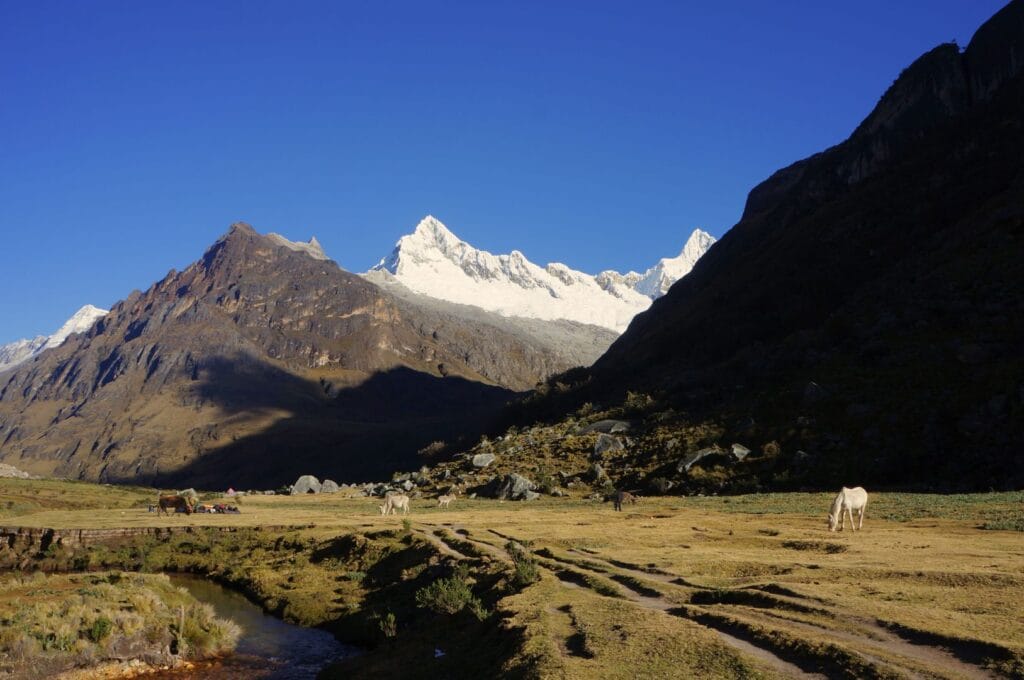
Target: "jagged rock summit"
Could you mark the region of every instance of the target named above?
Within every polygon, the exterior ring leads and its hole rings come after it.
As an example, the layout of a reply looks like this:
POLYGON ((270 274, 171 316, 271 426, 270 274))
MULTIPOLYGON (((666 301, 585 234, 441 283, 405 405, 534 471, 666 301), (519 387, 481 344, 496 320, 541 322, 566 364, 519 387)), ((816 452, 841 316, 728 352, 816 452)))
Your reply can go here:
POLYGON ((426 216, 413 232, 399 239, 394 250, 367 274, 385 273, 415 293, 455 303, 475 306, 507 316, 546 320, 569 320, 622 332, 636 314, 649 306, 652 298, 660 297, 669 286, 688 272, 696 261, 714 242, 713 237, 699 230, 694 232, 680 256, 663 260, 642 275, 632 272, 625 275, 609 270, 594 277, 557 262, 541 267, 528 260, 522 252, 515 250, 508 254, 496 255, 476 248, 459 238, 434 216, 426 216))

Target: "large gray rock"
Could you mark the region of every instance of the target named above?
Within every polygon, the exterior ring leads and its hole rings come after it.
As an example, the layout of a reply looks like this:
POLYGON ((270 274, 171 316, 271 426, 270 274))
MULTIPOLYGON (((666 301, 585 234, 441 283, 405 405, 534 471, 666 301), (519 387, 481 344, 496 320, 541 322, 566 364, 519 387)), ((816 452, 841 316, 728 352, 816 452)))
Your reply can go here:
POLYGON ((631 426, 629 422, 622 420, 607 419, 595 422, 585 426, 580 427, 577 431, 578 434, 585 434, 593 432, 607 433, 628 432, 631 426))
POLYGON ((528 490, 523 493, 522 500, 529 501, 536 500, 540 498, 540 494, 534 491, 528 490))
POLYGON ((311 475, 301 475, 293 486, 290 491, 291 495, 298 495, 310 493, 320 493, 322 486, 321 482, 315 477, 311 475))
POLYGON ((537 485, 532 481, 525 477, 516 473, 512 473, 496 478, 489 486, 488 491, 491 496, 498 499, 511 500, 522 500, 526 498, 528 491, 534 491, 537 485))
POLYGON ((751 453, 750 449, 738 443, 734 443, 731 448, 731 454, 735 457, 737 461, 741 461, 745 459, 745 457, 751 453))
POLYGON ((474 467, 483 469, 487 467, 495 461, 496 457, 493 453, 481 453, 473 456, 471 463, 474 467))
POLYGON ((340 487, 337 483, 332 480, 326 479, 322 484, 320 493, 334 493, 338 492, 340 487))
POLYGON ((601 465, 597 463, 595 463, 590 466, 586 475, 588 481, 592 484, 600 484, 608 480, 607 474, 601 465))
POLYGON ((594 447, 593 456, 599 457, 609 452, 614 451, 623 450, 625 447, 623 443, 619 438, 603 433, 599 435, 594 447))
POLYGON ((692 467, 699 462, 703 461, 705 464, 721 462, 731 462, 731 457, 725 455, 724 451, 716 447, 709 447, 700 450, 684 458, 678 462, 676 468, 678 473, 689 472, 692 467))

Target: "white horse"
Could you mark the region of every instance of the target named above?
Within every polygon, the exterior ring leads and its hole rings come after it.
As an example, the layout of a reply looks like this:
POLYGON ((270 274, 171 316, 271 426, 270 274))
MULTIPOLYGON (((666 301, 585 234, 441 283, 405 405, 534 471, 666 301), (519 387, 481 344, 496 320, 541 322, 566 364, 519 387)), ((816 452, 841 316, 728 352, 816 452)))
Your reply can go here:
POLYGON ((403 494, 391 494, 386 496, 384 505, 379 506, 382 515, 397 514, 397 509, 402 509, 404 514, 408 514, 410 497, 403 494))
POLYGON ((457 495, 454 491, 449 494, 439 496, 438 499, 439 503, 439 507, 443 507, 447 509, 450 503, 451 502, 456 499, 457 495))
POLYGON ((851 529, 855 531, 862 528, 868 497, 867 492, 861 487, 849 488, 843 487, 832 503, 828 516, 829 531, 834 532, 838 523, 840 532, 844 529, 846 515, 850 516, 851 529), (859 522, 855 527, 853 515, 854 510, 858 511, 859 522))

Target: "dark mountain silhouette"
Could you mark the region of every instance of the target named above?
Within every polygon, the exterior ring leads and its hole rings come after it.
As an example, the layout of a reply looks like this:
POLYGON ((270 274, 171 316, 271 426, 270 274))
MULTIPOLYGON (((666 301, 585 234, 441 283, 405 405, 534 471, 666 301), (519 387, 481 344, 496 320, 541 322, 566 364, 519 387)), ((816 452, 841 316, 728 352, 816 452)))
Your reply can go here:
POLYGON ((652 393, 665 406, 718 424, 722 443, 781 441, 795 484, 865 483, 954 487, 1024 486, 1024 31, 1024 1, 1014 0, 981 27, 963 52, 953 43, 938 46, 907 67, 847 141, 779 171, 751 191, 741 220, 664 296, 638 317, 593 368, 557 377, 563 388, 517 408, 514 418, 553 420, 586 402, 613 403, 629 391, 652 393))
POLYGON ((507 322, 491 325, 478 313, 469 318, 401 299, 325 260, 309 257, 238 222, 195 263, 182 272, 173 271, 144 293, 134 292, 91 329, 0 377, 0 459, 34 472, 94 480, 178 484, 274 486, 307 472, 350 480, 352 474, 378 477, 414 463, 418 447, 473 431, 515 393, 572 364, 548 346, 509 331, 507 322))

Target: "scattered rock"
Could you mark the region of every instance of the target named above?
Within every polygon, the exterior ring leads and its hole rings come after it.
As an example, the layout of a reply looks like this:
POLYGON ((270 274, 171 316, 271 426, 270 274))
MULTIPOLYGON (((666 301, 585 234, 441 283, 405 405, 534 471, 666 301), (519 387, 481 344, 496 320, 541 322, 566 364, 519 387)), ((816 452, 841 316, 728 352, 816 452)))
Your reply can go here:
POLYGON ((474 455, 471 462, 474 467, 482 469, 487 467, 493 463, 496 458, 495 454, 489 453, 482 453, 474 455))
POLYGON ((625 447, 622 441, 616 437, 603 433, 599 435, 594 447, 593 455, 598 458, 608 452, 613 451, 623 450, 625 447))
POLYGON ((309 493, 320 493, 322 486, 321 482, 315 477, 311 475, 302 475, 297 480, 290 490, 291 495, 299 495, 309 493))
POLYGON ((522 500, 529 501, 536 500, 540 498, 540 494, 534 491, 528 490, 523 493, 522 500))
POLYGON ((700 461, 710 457, 720 457, 725 453, 716 447, 709 447, 700 450, 684 458, 678 462, 676 467, 677 473, 689 472, 692 466, 700 461))
POLYGON ((330 479, 326 479, 322 484, 320 492, 323 493, 334 493, 338 492, 340 487, 337 483, 330 479))
POLYGON ((608 479, 606 472, 600 464, 594 463, 589 467, 587 474, 587 479, 593 484, 599 484, 608 479))
POLYGON ((416 485, 409 479, 405 479, 400 485, 403 490, 408 492, 412 490, 416 485))
POLYGON ((621 420, 607 419, 595 422, 577 429, 577 434, 585 434, 594 432, 607 433, 628 432, 632 425, 627 421, 621 420))
POLYGON ((750 449, 738 443, 734 443, 731 448, 732 455, 735 457, 737 461, 743 461, 747 455, 751 453, 750 449))
POLYGON ((0 463, 0 478, 13 478, 30 479, 35 477, 26 472, 22 471, 11 465, 0 463))
POLYGON ((494 479, 489 486, 489 495, 495 498, 505 500, 523 500, 526 496, 526 492, 536 490, 536 483, 523 476, 516 473, 510 473, 494 479))

